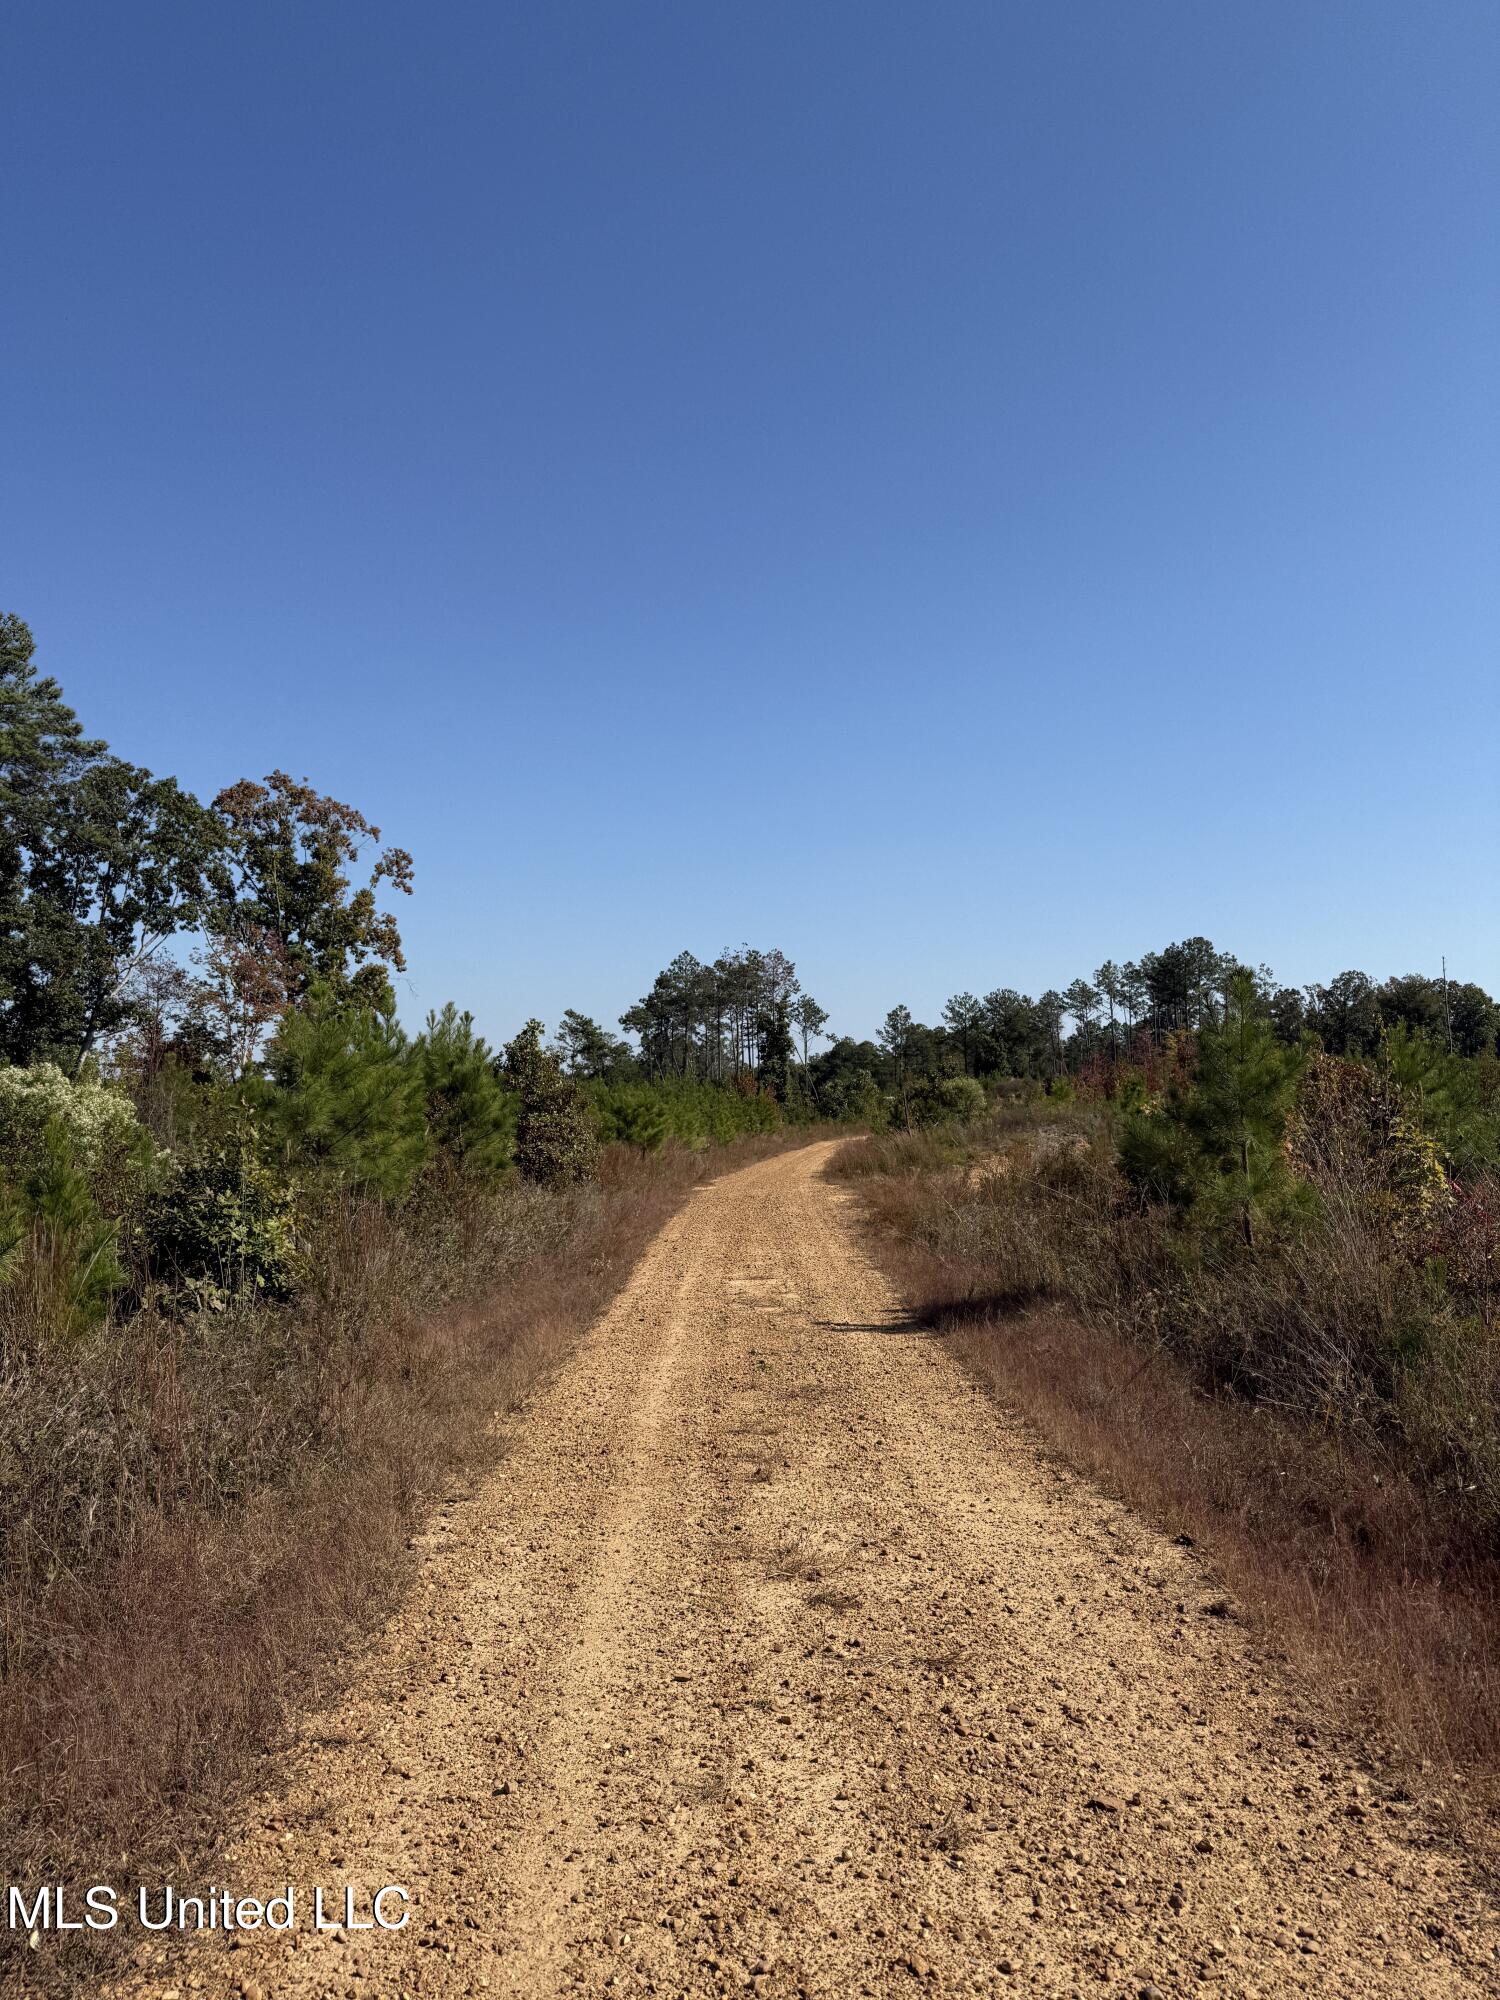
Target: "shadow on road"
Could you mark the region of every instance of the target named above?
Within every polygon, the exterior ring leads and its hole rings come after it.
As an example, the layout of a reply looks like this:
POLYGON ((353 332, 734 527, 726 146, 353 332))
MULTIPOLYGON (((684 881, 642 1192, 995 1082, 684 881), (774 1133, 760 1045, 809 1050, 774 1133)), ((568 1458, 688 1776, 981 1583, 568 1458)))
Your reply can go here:
POLYGON ((904 1314, 877 1321, 814 1320, 814 1324, 826 1331, 838 1334, 872 1333, 888 1335, 904 1335, 928 1338, 941 1338, 943 1330, 909 1315, 904 1314))

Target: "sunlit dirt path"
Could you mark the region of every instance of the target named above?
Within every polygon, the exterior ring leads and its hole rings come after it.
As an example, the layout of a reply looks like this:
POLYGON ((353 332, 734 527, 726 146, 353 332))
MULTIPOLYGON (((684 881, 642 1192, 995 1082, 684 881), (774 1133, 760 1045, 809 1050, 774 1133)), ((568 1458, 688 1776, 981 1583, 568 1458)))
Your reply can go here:
POLYGON ((1500 1979, 1493 1909, 1409 1803, 1317 1733, 1281 1670, 1259 1655, 1193 1556, 1059 1468, 967 1381, 939 1340, 911 1327, 858 1243, 852 1197, 821 1175, 832 1147, 817 1145, 738 1172, 696 1192, 563 1372, 533 1401, 498 1472, 429 1526, 419 1587, 373 1648, 343 1706, 308 1722, 296 1754, 251 1813, 228 1875, 238 1894, 401 1883, 414 1899, 406 1931, 199 1942, 150 1975, 150 1987, 304 1995, 669 1995, 1159 1994, 1495 1995, 1500 1979))

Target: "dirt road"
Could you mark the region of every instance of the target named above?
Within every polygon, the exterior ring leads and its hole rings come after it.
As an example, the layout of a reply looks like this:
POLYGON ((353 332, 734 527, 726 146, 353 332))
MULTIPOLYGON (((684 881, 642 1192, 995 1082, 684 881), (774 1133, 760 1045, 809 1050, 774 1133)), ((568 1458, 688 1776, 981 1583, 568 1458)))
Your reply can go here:
POLYGON ((405 1884, 414 1899, 407 1931, 196 1946, 170 1982, 287 1995, 777 1995, 1182 1994, 1212 1982, 1225 1994, 1446 1995, 1500 1992, 1494 1910, 1405 1799, 1316 1734, 1295 1690, 1253 1646, 1193 1556, 1058 1468, 965 1379, 939 1340, 912 1329, 856 1242, 852 1197, 820 1176, 831 1148, 813 1145, 698 1190, 566 1369, 527 1412, 501 1469, 428 1530, 421 1586, 373 1649, 345 1706, 310 1723, 291 1769, 256 1807, 229 1876, 241 1894, 281 1885, 405 1884))

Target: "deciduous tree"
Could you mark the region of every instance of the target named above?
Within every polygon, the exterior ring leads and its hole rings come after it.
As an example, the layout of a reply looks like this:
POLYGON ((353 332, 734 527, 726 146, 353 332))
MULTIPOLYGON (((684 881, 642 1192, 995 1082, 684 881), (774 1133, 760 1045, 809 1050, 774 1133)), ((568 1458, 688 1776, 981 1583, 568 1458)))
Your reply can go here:
POLYGON ((95 1044, 128 1017, 130 978, 173 934, 194 927, 202 914, 221 851, 221 830, 211 814, 175 783, 109 755, 102 743, 86 740, 55 679, 38 677, 29 627, 9 615, 0 619, 0 1055, 18 1064, 50 1057, 74 1074, 95 1044))
POLYGON ((246 779, 219 792, 213 806, 226 830, 228 863, 225 892, 207 913, 208 928, 217 936, 239 942, 268 936, 279 940, 298 996, 315 982, 377 1004, 389 969, 406 969, 396 917, 378 906, 382 885, 403 896, 412 892, 413 862, 404 848, 378 848, 382 833, 355 808, 321 795, 278 769, 263 784, 246 779), (348 871, 363 862, 369 848, 376 850, 367 878, 355 888, 348 871))

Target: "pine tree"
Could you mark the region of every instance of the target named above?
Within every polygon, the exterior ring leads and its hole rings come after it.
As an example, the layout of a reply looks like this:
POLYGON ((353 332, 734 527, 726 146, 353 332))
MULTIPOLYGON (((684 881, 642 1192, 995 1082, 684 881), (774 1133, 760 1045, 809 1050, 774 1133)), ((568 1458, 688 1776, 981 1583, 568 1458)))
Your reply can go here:
POLYGON ((944 1006, 942 1018, 949 1031, 958 1037, 965 1075, 972 1075, 974 1067, 973 1059, 975 1042, 983 1021, 983 1008, 981 1003, 972 993, 962 992, 951 997, 944 1006))
POLYGON ((1297 1197, 1283 1149, 1302 1053, 1280 1042, 1252 972, 1242 967, 1231 973, 1224 987, 1222 1011, 1197 1031, 1195 1070, 1190 1085, 1171 1089, 1157 1115, 1135 1114, 1126 1124, 1120 1160, 1127 1177, 1151 1196, 1226 1217, 1247 1246, 1254 1246, 1258 1218, 1293 1208, 1297 1197))
POLYGON ((350 1005, 328 987, 316 987, 305 1004, 284 1016, 267 1054, 267 1081, 257 1093, 259 1106, 288 1163, 329 1182, 396 1200, 405 1195, 430 1154, 432 1144, 424 1111, 422 1069, 395 1018, 394 998, 387 989, 378 1006, 350 1005))
POLYGON ((599 1103, 599 1112, 604 1125, 604 1136, 618 1143, 630 1145, 645 1153, 659 1151, 668 1136, 669 1117, 658 1088, 647 1085, 623 1085, 609 1091, 599 1103))
POLYGON ((491 1050, 474 1031, 472 1014, 459 1012, 450 1001, 439 1014, 429 1013, 425 1030, 416 1046, 428 1127, 440 1156, 468 1178, 491 1179, 503 1174, 512 1163, 516 1122, 516 1100, 500 1081, 491 1050))
POLYGON ((26 1329, 29 1339, 67 1339, 84 1334, 107 1319, 113 1295, 126 1281, 117 1257, 118 1223, 101 1215, 86 1178, 75 1163, 67 1130, 59 1119, 47 1126, 41 1156, 22 1186, 6 1188, 0 1196, 0 1285, 20 1295, 22 1303, 12 1322, 26 1329))
POLYGON ((628 1043, 610 1033, 590 1017, 576 1010, 564 1010, 558 1027, 555 1044, 569 1074, 583 1079, 602 1080, 620 1074, 628 1074, 634 1065, 628 1043))
POLYGON ((801 993, 792 1005, 790 1017, 800 1036, 803 1068, 807 1069, 810 1059, 810 1042, 823 1036, 829 1017, 828 1013, 810 994, 801 993))

